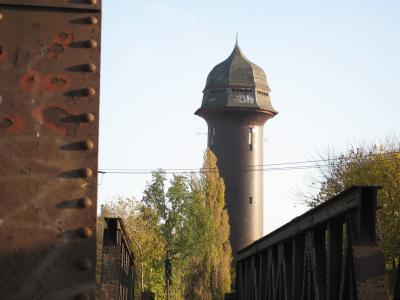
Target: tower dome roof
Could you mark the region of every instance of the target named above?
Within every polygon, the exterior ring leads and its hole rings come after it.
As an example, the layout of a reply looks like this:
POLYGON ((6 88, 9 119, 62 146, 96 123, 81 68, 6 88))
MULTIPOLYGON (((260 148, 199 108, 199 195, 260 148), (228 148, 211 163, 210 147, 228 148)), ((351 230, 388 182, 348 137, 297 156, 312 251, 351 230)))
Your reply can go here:
POLYGON ((237 43, 232 52, 228 58, 214 67, 208 76, 205 88, 204 90, 222 88, 233 86, 258 87, 270 92, 265 73, 262 68, 248 60, 241 50, 237 43))
POLYGON ((203 91, 203 98, 201 107, 195 113, 201 115, 210 111, 221 110, 238 110, 256 111, 268 114, 273 116, 278 113, 272 106, 269 94, 270 90, 265 73, 262 68, 253 63, 247 59, 236 42, 234 49, 228 58, 213 68, 207 78, 206 85, 203 91))

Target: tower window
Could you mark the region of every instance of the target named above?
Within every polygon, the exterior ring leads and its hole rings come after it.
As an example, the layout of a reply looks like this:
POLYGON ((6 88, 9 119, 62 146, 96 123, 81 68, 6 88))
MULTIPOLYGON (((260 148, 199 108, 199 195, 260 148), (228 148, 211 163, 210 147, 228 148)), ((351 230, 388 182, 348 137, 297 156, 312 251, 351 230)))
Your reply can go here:
POLYGON ((248 197, 249 204, 252 204, 253 202, 253 197, 248 197))
POLYGON ((253 128, 251 127, 249 127, 249 135, 248 139, 249 149, 251 152, 253 149, 253 128))
POLYGON ((211 128, 209 131, 209 146, 212 150, 213 142, 213 138, 215 134, 215 128, 211 128))
POLYGON ((253 91, 250 89, 246 89, 232 88, 232 90, 231 88, 232 92, 239 92, 244 93, 242 92, 250 93, 253 91))
POLYGON ((257 94, 266 95, 264 96, 268 96, 270 95, 266 92, 262 92, 264 91, 257 90, 257 94))
POLYGON ((214 94, 220 94, 225 92, 227 90, 225 89, 217 89, 213 90, 210 90, 209 93, 214 94))

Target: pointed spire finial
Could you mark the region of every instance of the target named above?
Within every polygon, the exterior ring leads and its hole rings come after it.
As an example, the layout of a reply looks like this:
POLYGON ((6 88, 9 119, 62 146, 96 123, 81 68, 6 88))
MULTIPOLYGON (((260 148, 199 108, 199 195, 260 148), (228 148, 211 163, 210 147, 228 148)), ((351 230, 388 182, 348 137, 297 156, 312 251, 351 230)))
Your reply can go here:
POLYGON ((235 47, 239 48, 239 30, 236 30, 236 38, 235 47))
POLYGON ((236 34, 236 38, 235 47, 239 47, 238 40, 238 35, 239 31, 237 30, 236 34))

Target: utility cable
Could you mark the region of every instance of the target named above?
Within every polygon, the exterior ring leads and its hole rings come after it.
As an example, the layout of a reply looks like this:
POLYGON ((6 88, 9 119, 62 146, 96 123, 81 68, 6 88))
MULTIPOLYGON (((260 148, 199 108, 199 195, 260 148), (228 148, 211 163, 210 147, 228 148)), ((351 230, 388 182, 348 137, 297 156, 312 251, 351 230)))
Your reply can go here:
MULTIPOLYGON (((240 171, 245 172, 263 171, 261 172, 275 171, 300 170, 319 168, 324 168, 332 166, 332 162, 339 161, 341 157, 337 158, 315 160, 301 161, 278 163, 274 163, 261 165, 246 165, 235 167, 227 167, 218 170, 227 172, 231 171, 236 172, 240 171)), ((150 174, 156 170, 153 169, 100 169, 97 173, 106 174, 150 174)), ((191 169, 185 168, 175 169, 161 169, 167 174, 189 174, 196 173, 217 172, 218 169, 212 168, 195 168, 191 169)), ((369 154, 358 157, 361 158, 385 155, 385 159, 397 161, 398 159, 390 156, 394 154, 400 153, 400 151, 394 151, 378 154, 369 154)), ((339 166, 347 164, 346 162, 335 166, 339 166)))

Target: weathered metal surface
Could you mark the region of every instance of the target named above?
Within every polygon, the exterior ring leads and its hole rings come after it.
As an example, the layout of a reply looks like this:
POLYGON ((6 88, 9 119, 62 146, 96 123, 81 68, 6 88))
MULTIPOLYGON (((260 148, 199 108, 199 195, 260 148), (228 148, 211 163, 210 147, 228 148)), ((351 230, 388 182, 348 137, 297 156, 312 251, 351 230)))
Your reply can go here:
POLYGON ((135 272, 135 259, 130 247, 131 243, 124 228, 123 222, 117 218, 105 218, 105 223, 103 239, 102 264, 101 283, 100 300, 110 300, 108 299, 121 300, 132 300, 134 296, 135 272))
POLYGON ((28 0, 10 1, 0 0, 0 220, 0 299, 75 299, 94 299, 95 279, 95 235, 97 184, 97 162, 101 16, 99 0, 94 6, 80 1, 40 1, 28 0))
POLYGON ((340 194, 332 199, 300 216, 239 252, 236 273, 236 293, 237 299, 332 299, 389 299, 388 286, 386 276, 385 261, 379 239, 376 235, 376 205, 377 187, 354 187, 340 194))
POLYGON ((400 258, 399 256, 398 261, 397 272, 396 277, 394 289, 394 295, 393 300, 400 300, 400 258))
POLYGON ((100 10, 101 6, 101 0, 2 0, 0 5, 23 6, 29 7, 31 6, 36 7, 57 8, 61 8, 85 10, 100 10))

